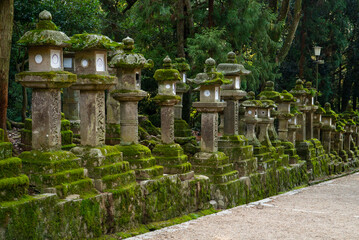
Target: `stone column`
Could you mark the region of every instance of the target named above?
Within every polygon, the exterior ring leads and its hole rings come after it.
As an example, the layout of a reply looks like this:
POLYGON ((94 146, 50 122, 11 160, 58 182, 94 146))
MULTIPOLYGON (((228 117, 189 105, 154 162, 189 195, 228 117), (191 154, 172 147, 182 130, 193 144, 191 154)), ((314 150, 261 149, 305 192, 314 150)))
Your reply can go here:
POLYGON ((201 151, 204 152, 217 152, 218 150, 218 113, 202 113, 201 118, 201 125, 203 126, 201 129, 201 151))
POLYGON ((161 108, 161 139, 164 144, 169 144, 174 143, 174 106, 172 105, 166 106, 162 105, 161 108))
POLYGON ((259 128, 259 132, 258 139, 260 143, 268 147, 272 147, 272 144, 268 133, 269 127, 269 126, 273 120, 270 116, 270 108, 272 108, 274 104, 273 101, 269 100, 262 100, 262 106, 258 107, 257 111, 259 120, 258 124, 259 128))
POLYGON ((261 107, 261 102, 257 100, 254 99, 255 93, 253 92, 249 92, 246 98, 248 99, 242 103, 242 107, 246 108, 245 109, 244 116, 245 116, 243 121, 246 127, 245 136, 248 140, 249 144, 253 145, 257 147, 261 145, 258 139, 257 138, 255 128, 257 124, 260 120, 257 117, 256 113, 258 108, 261 107))

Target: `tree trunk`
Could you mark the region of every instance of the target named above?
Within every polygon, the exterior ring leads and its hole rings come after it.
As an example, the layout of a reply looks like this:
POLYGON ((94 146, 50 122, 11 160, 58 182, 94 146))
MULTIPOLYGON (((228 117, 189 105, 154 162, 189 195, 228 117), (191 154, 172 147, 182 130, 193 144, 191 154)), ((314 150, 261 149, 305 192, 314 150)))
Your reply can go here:
POLYGON ((26 116, 27 106, 27 92, 25 87, 22 87, 22 94, 23 98, 22 105, 22 112, 21 110, 22 118, 22 122, 25 123, 26 116))
POLYGON ((300 42, 301 50, 301 54, 299 62, 299 77, 302 79, 304 79, 304 75, 305 59, 305 55, 306 39, 307 35, 306 28, 306 21, 305 4, 303 7, 303 16, 301 32, 301 44, 300 42))
MULTIPOLYGON (((12 32, 13 28, 14 6, 14 0, 1 0, 0 3, 0 127, 6 131, 7 108, 8 106, 8 87, 9 69, 11 49, 12 32)), ((8 139, 6 133, 5 135, 6 140, 8 139)))
POLYGON ((189 0, 184 0, 185 8, 185 14, 187 22, 186 21, 187 25, 188 31, 191 37, 193 34, 194 22, 193 17, 191 1, 189 0))
POLYGON ((292 43, 295 36, 296 31, 301 17, 302 5, 302 0, 296 0, 295 2, 293 19, 291 24, 289 28, 288 34, 285 39, 284 42, 284 43, 277 56, 277 63, 281 63, 284 60, 288 53, 290 49, 292 43))
POLYGON ((177 0, 177 53, 178 57, 185 57, 184 44, 185 38, 184 40, 185 31, 185 27, 184 8, 184 0, 177 0))
POLYGON ((214 7, 214 0, 208 0, 208 27, 210 28, 214 27, 213 17, 214 7))
POLYGON ((290 3, 289 5, 290 0, 283 0, 283 3, 282 1, 280 12, 277 19, 278 22, 283 20, 286 19, 288 13, 290 8, 290 3))
POLYGON ((341 112, 341 88, 342 72, 342 62, 339 67, 338 88, 338 112, 341 112))

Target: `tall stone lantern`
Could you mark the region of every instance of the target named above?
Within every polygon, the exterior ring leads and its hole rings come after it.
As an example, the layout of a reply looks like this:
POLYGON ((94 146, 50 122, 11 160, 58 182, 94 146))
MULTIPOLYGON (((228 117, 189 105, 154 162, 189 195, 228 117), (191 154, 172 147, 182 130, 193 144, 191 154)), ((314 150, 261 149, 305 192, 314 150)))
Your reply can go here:
POLYGON ((221 85, 224 83, 229 83, 229 81, 224 79, 223 74, 218 72, 215 67, 216 63, 214 59, 210 58, 205 61, 205 69, 204 73, 199 73, 193 81, 200 86, 200 101, 192 104, 201 114, 201 152, 195 154, 191 161, 195 172, 208 176, 213 184, 211 190, 212 194, 211 197, 219 202, 219 207, 227 207, 223 204, 227 203, 232 204, 236 201, 233 197, 233 193, 230 193, 231 186, 234 187, 240 184, 238 176, 238 171, 234 171, 233 164, 229 163, 228 157, 222 152, 218 152, 218 112, 222 111, 226 107, 226 103, 221 101, 221 85))
POLYGON ((308 99, 307 97, 308 91, 303 85, 303 81, 299 79, 296 82, 296 87, 289 92, 296 98, 296 103, 295 103, 298 108, 303 114, 299 115, 297 115, 297 120, 300 127, 296 133, 296 140, 298 143, 303 141, 307 139, 306 136, 306 113, 311 110, 311 109, 312 108, 307 106, 308 99))
POLYGON ((155 166, 155 159, 152 157, 151 150, 142 145, 138 144, 138 102, 142 99, 147 96, 147 92, 141 90, 141 70, 149 65, 153 66, 153 62, 145 59, 144 55, 134 52, 134 39, 127 37, 122 40, 123 48, 123 52, 119 52, 117 55, 113 56, 109 64, 111 67, 115 68, 117 72, 118 82, 116 89, 111 92, 112 97, 120 103, 120 118, 121 132, 120 130, 121 145, 115 145, 123 154, 124 160, 129 161, 131 169, 135 170, 137 180, 145 180, 155 178, 163 175, 163 166, 155 166))
POLYGON ((163 61, 163 69, 156 70, 154 77, 159 86, 158 95, 154 97, 154 101, 161 106, 161 136, 162 144, 157 144, 153 150, 153 154, 156 158, 158 164, 164 166, 164 173, 169 174, 178 174, 183 181, 194 177, 194 173, 191 169, 191 164, 187 161, 188 157, 183 154, 183 150, 180 145, 174 143, 174 116, 175 104, 180 101, 180 97, 176 95, 176 85, 181 79, 179 71, 172 68, 172 60, 167 56, 163 61))
POLYGON ((224 110, 224 135, 238 135, 238 120, 239 112, 238 100, 242 99, 247 93, 240 89, 241 85, 241 76, 250 74, 251 73, 248 69, 247 71, 242 64, 238 64, 236 60, 236 56, 234 52, 229 52, 227 56, 227 63, 222 63, 217 66, 217 70, 222 73, 226 79, 231 80, 231 84, 222 85, 221 98, 226 101, 227 105, 224 110))
POLYGON ((316 105, 319 107, 315 111, 313 115, 313 137, 319 140, 320 140, 321 136, 321 130, 320 130, 323 125, 322 120, 322 115, 325 114, 325 110, 319 104, 319 102, 316 102, 316 105))
POLYGON ((296 134, 298 130, 301 126, 299 125, 298 124, 297 120, 298 116, 302 115, 303 113, 300 112, 297 107, 296 104, 291 103, 290 108, 290 113, 292 114, 291 118, 288 119, 288 141, 294 144, 295 146, 296 142, 296 134))
POLYGON ((269 127, 272 123, 273 125, 274 118, 271 118, 271 115, 270 110, 276 107, 276 106, 272 100, 270 100, 262 98, 261 103, 262 103, 257 109, 257 113, 259 120, 258 124, 259 130, 258 140, 262 143, 261 144, 269 148, 273 147, 271 140, 269 136, 269 127))
MULTIPOLYGON (((295 102, 295 99, 292 94, 288 93, 285 89, 281 94, 280 101, 279 99, 277 103, 278 105, 278 115, 277 113, 279 123, 278 130, 279 135, 279 139, 283 141, 288 141, 288 139, 289 120, 293 118, 294 116, 291 112, 291 103, 295 102)), ((293 119, 294 122, 297 119, 293 119)))
POLYGON ((176 83, 176 94, 181 98, 175 106, 175 110, 174 115, 175 120, 181 120, 182 118, 183 100, 183 94, 188 92, 190 88, 190 87, 187 83, 187 71, 191 70, 190 69, 190 65, 187 62, 185 58, 176 58, 173 67, 179 71, 180 75, 180 81, 176 83))
POLYGON ((260 120, 258 119, 257 114, 257 109, 262 105, 261 101, 257 100, 255 100, 255 93, 253 92, 249 92, 247 96, 245 101, 241 104, 245 109, 244 118, 244 122, 246 126, 246 128, 245 135, 251 145, 258 147, 261 145, 256 135, 256 131, 255 130, 256 126, 260 120))
POLYGON ((16 75, 16 81, 26 87, 32 88, 32 148, 34 151, 28 152, 24 152, 19 156, 23 162, 23 171, 29 176, 30 182, 35 188, 41 192, 48 192, 57 193, 59 197, 65 197, 70 194, 85 192, 93 187, 91 179, 87 178, 87 171, 80 166, 79 159, 72 152, 61 151, 61 88, 65 88, 76 82, 76 75, 72 73, 63 71, 63 48, 71 46, 68 36, 62 32, 56 30, 56 26, 52 21, 52 17, 51 13, 45 10, 39 14, 39 22, 37 23, 36 30, 29 31, 20 39, 18 43, 28 47, 29 57, 29 71, 20 73, 16 75), (57 166, 59 162, 66 162, 67 164, 60 167, 57 166))
POLYGON ((314 101, 315 96, 317 93, 315 89, 313 88, 312 87, 312 83, 310 82, 306 82, 307 95, 306 96, 307 100, 306 103, 308 110, 307 112, 306 110, 306 139, 308 140, 312 139, 314 135, 313 136, 314 125, 313 120, 314 122, 313 116, 314 118, 314 113, 318 108, 314 101))
POLYGON ((105 90, 116 84, 117 78, 108 74, 107 67, 107 51, 117 46, 117 43, 105 36, 101 35, 84 33, 86 34, 76 34, 71 38, 72 48, 75 52, 75 72, 78 78, 77 82, 72 87, 71 89, 80 90, 80 114, 81 124, 80 128, 81 140, 81 145, 94 147, 104 145, 105 143, 105 133, 106 129, 105 122, 105 90))
POLYGON ((329 153, 331 152, 331 139, 332 133, 335 129, 335 124, 337 115, 336 114, 332 109, 331 111, 331 107, 330 103, 325 103, 324 108, 325 112, 322 116, 323 127, 321 128, 322 136, 322 141, 324 149, 329 153))

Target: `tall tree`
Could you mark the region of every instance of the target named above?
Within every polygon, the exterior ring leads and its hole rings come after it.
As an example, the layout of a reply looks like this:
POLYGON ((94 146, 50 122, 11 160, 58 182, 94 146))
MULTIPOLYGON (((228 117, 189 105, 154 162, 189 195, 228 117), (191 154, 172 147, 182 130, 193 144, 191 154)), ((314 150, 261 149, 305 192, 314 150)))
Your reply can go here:
MULTIPOLYGON (((14 6, 14 0, 2 0, 0 3, 0 128, 2 128, 6 131, 7 110, 8 104, 8 91, 9 69, 11 49, 12 32, 13 28, 14 6)), ((7 140, 7 134, 5 134, 6 138, 7 140)))

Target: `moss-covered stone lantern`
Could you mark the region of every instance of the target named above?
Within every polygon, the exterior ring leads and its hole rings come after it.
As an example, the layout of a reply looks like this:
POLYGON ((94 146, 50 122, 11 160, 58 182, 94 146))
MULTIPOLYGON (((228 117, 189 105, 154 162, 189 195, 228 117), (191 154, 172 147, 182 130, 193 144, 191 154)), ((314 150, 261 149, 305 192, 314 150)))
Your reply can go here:
POLYGON ((261 103, 262 103, 257 109, 257 115, 259 120, 258 124, 259 130, 258 140, 262 143, 261 144, 267 147, 271 148, 273 147, 269 136, 269 127, 271 123, 272 125, 274 120, 272 117, 271 119, 270 110, 276 107, 275 103, 271 100, 266 99, 262 98, 261 103))
POLYGON ((318 108, 314 111, 313 118, 313 137, 319 140, 321 135, 320 130, 323 125, 322 120, 322 115, 325 114, 325 110, 319 104, 319 102, 316 102, 316 104, 314 104, 318 106, 318 108))
POLYGON ((173 67, 179 71, 181 79, 180 82, 176 82, 176 93, 181 99, 175 106, 175 111, 174 115, 175 121, 178 120, 182 120, 183 98, 183 94, 188 92, 190 88, 190 86, 186 84, 187 82, 187 71, 191 70, 190 69, 190 65, 187 62, 185 58, 176 58, 173 67))
POLYGON ((282 91, 280 99, 277 102, 278 108, 277 112, 278 110, 277 116, 279 124, 278 125, 278 131, 279 139, 283 141, 288 141, 288 134, 289 120, 295 116, 290 112, 290 107, 291 103, 295 102, 295 99, 292 94, 289 93, 285 90, 282 91))
MULTIPOLYGON (((264 90, 258 95, 258 99, 260 100, 265 99, 274 101, 275 103, 280 101, 282 96, 281 95, 280 93, 274 90, 274 82, 270 81, 267 81, 264 90)), ((278 135, 274 126, 274 119, 270 124, 268 129, 268 133, 271 140, 273 144, 277 144, 279 141, 278 135)), ((271 108, 270 111, 271 116, 275 118, 276 116, 277 118, 277 111, 274 109, 276 108, 271 108)))
POLYGON ((217 70, 223 74, 226 79, 231 80, 231 84, 223 85, 222 87, 221 94, 221 98, 227 102, 227 106, 224 110, 224 135, 238 135, 238 122, 239 112, 238 100, 242 99, 246 95, 245 91, 240 90, 241 82, 241 76, 250 74, 251 73, 248 69, 247 71, 242 64, 238 64, 236 60, 236 56, 234 52, 229 52, 227 56, 227 63, 222 63, 217 66, 217 70))
POLYGON ((325 103, 324 108, 325 112, 326 113, 322 114, 322 121, 323 125, 321 129, 322 135, 322 141, 324 149, 329 153, 331 152, 331 141, 332 131, 334 131, 336 127, 335 126, 337 115, 332 109, 331 111, 331 107, 330 103, 325 103))
POLYGON ((108 74, 107 67, 107 51, 114 48, 119 45, 107 37, 102 35, 83 33, 85 34, 76 34, 71 38, 72 50, 75 51, 75 56, 74 60, 75 64, 75 72, 77 75, 78 81, 71 87, 76 90, 80 90, 80 114, 81 124, 80 128, 81 140, 81 145, 94 147, 104 145, 105 141, 106 128, 105 123, 105 90, 116 84, 117 78, 108 74))
POLYGON ((291 118, 288 121, 288 141, 294 144, 295 146, 296 142, 296 134, 298 130, 300 127, 297 122, 298 115, 302 115, 303 113, 298 110, 297 105, 292 103, 290 106, 290 114, 292 114, 291 118))
POLYGON ((152 152, 156 159, 158 164, 164 166, 164 173, 169 174, 178 174, 183 181, 194 177, 194 173, 191 169, 191 164, 187 161, 188 157, 183 154, 183 150, 180 145, 174 143, 174 105, 180 101, 180 97, 176 95, 176 84, 181 81, 180 74, 178 70, 172 68, 172 60, 167 56, 163 61, 163 69, 156 70, 154 77, 158 84, 159 88, 157 96, 154 97, 154 101, 161 106, 161 136, 162 144, 157 144, 152 152))
POLYGON ((306 139, 308 140, 312 139, 314 135, 313 134, 314 127, 313 122, 313 117, 314 113, 318 108, 318 107, 314 102, 315 95, 317 94, 316 90, 313 88, 312 87, 312 83, 310 82, 306 82, 306 88, 307 92, 306 97, 307 98, 306 103, 308 109, 306 112, 306 139))
POLYGON ((29 176, 30 184, 35 186, 36 191, 56 193, 61 198, 71 194, 80 194, 92 191, 93 187, 91 179, 87 178, 86 170, 80 167, 80 159, 70 152, 60 151, 61 147, 61 88, 65 88, 76 82, 76 75, 72 73, 64 71, 62 62, 63 56, 63 48, 71 46, 69 39, 63 32, 57 31, 57 27, 52 21, 51 13, 47 11, 42 11, 39 15, 40 19, 35 30, 26 32, 24 36, 20 38, 19 44, 27 46, 29 51, 29 71, 20 73, 16 75, 16 80, 25 87, 33 88, 32 97, 32 152, 24 152, 19 156, 23 162, 23 172, 29 176), (67 163, 64 165, 58 163, 60 163, 67 163))
POLYGON ((244 117, 244 121, 246 125, 246 135, 245 135, 251 145, 257 147, 261 145, 258 139, 257 138, 255 128, 259 120, 257 117, 257 109, 262 105, 261 101, 257 100, 255 100, 255 93, 253 92, 249 92, 247 96, 245 101, 241 104, 245 109, 244 117))
POLYGON ((307 139, 306 136, 306 114, 311 108, 306 105, 308 101, 307 94, 308 94, 308 90, 303 86, 303 81, 299 78, 296 82, 296 87, 289 92, 296 98, 296 103, 295 103, 298 108, 303 114, 297 116, 298 125, 300 125, 300 127, 296 133, 296 140, 297 142, 301 142, 307 139))
POLYGON ((113 56, 109 64, 112 67, 117 70, 118 84, 115 89, 111 93, 112 97, 120 103, 120 133, 121 145, 116 145, 119 150, 123 153, 124 159, 130 163, 130 167, 135 171, 137 180, 143 180, 152 179, 163 175, 163 166, 157 166, 151 153, 151 150, 142 145, 138 144, 138 102, 142 99, 147 96, 147 92, 141 90, 141 70, 146 67, 152 67, 153 63, 152 60, 146 60, 142 54, 133 52, 135 48, 133 38, 127 37, 122 40, 123 47, 123 51, 119 51, 115 56, 113 56))
POLYGON ((229 204, 233 204, 234 199, 232 189, 239 186, 238 171, 234 170, 233 163, 230 164, 227 156, 222 152, 218 152, 218 112, 222 111, 226 107, 226 103, 221 101, 220 97, 221 91, 221 85, 225 83, 230 83, 228 80, 224 79, 223 74, 217 71, 215 67, 216 63, 214 59, 210 58, 205 61, 205 69, 204 73, 199 73, 193 81, 199 85, 200 93, 200 101, 192 104, 201 114, 201 152, 195 154, 192 159, 192 165, 196 173, 199 173, 208 176, 213 184, 211 191, 211 198, 217 200, 220 207, 226 207, 225 203, 229 204))

